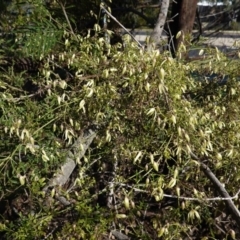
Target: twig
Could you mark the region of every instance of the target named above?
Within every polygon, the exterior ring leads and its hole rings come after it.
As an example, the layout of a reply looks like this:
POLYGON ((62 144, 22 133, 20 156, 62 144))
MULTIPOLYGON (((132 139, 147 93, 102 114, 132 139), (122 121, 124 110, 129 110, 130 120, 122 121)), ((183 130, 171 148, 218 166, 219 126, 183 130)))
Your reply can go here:
POLYGON ((200 35, 201 37, 203 33, 202 28, 202 23, 200 19, 200 16, 198 8, 196 11, 196 16, 197 22, 199 29, 197 36, 195 37, 194 38, 191 42, 192 43, 197 42, 195 41, 199 41, 200 37, 200 35))
POLYGON ((103 9, 108 15, 108 17, 109 15, 111 19, 112 18, 115 22, 119 23, 117 24, 119 25, 131 36, 133 40, 137 42, 139 47, 142 48, 143 48, 143 47, 139 41, 131 34, 131 32, 126 29, 115 17, 102 6, 101 5, 101 9, 103 9))
POLYGON ((160 6, 160 4, 154 4, 150 5, 144 4, 146 5, 142 5, 136 6, 136 9, 149 8, 159 8, 160 6))
MULTIPOLYGON (((240 194, 240 188, 237 193, 232 197, 221 197, 205 198, 201 198, 187 197, 172 195, 167 194, 163 194, 164 197, 172 198, 177 199, 189 201, 200 201, 198 202, 205 201, 226 201, 230 200, 237 199, 239 194, 240 194)), ((114 182, 114 184, 125 187, 129 188, 135 191, 135 192, 144 193, 149 193, 147 192, 149 191, 137 188, 136 188, 130 185, 118 182, 114 182)))
POLYGON ((116 159, 115 158, 113 166, 113 170, 112 175, 113 175, 112 180, 114 180, 110 182, 109 183, 109 191, 107 201, 107 205, 111 210, 113 205, 113 200, 115 201, 114 205, 117 205, 115 204, 116 202, 114 196, 114 182, 116 177, 116 173, 118 165, 118 160, 116 159))
MULTIPOLYGON (((172 50, 175 54, 176 50, 174 44, 174 36, 172 34, 169 24, 170 21, 168 21, 167 24, 169 37, 168 46, 169 46, 169 50, 171 50, 172 47, 172 50)), ((172 19, 171 21, 173 21, 172 19)))
POLYGON ((65 9, 61 1, 59 1, 59 3, 61 7, 67 22, 70 29, 72 35, 77 39, 77 38, 74 32, 68 17, 65 9))

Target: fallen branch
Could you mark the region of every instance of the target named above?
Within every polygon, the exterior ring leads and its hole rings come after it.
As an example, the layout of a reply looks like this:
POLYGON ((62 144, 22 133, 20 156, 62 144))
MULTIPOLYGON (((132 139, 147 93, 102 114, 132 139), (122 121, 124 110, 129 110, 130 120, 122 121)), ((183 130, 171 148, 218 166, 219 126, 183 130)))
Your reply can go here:
POLYGON ((217 178, 207 165, 205 165, 194 153, 190 153, 192 158, 200 163, 200 167, 201 169, 209 180, 211 181, 216 189, 223 198, 226 198, 226 203, 227 207, 232 215, 234 219, 237 223, 240 228, 240 213, 236 206, 234 204, 230 196, 227 191, 224 187, 223 185, 217 178))
MULTIPOLYGON (((73 171, 76 166, 76 160, 80 160, 85 154, 85 153, 96 136, 96 134, 93 130, 89 129, 84 133, 77 139, 68 153, 65 163, 61 166, 60 171, 57 172, 55 177, 52 178, 49 182, 44 188, 42 191, 47 192, 49 188, 59 186, 63 186, 68 180, 73 171)), ((63 200, 61 201, 65 206, 64 202, 68 202, 60 196, 58 196, 59 201, 61 199, 63 200)))
POLYGON ((112 230, 111 233, 113 236, 119 240, 128 240, 129 238, 124 234, 119 231, 115 230, 112 230))

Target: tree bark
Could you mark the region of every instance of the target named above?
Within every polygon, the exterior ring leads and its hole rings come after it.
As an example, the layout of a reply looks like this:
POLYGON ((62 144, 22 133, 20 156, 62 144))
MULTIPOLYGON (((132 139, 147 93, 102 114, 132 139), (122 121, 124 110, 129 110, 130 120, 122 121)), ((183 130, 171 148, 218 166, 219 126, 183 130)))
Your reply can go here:
POLYGON ((171 16, 171 20, 169 24, 170 31, 169 42, 169 43, 173 56, 175 56, 182 42, 185 45, 189 44, 185 41, 185 36, 189 34, 191 34, 193 27, 195 19, 196 12, 198 0, 176 0, 172 2, 171 16), (177 34, 181 31, 181 33, 180 37, 176 38, 177 34))

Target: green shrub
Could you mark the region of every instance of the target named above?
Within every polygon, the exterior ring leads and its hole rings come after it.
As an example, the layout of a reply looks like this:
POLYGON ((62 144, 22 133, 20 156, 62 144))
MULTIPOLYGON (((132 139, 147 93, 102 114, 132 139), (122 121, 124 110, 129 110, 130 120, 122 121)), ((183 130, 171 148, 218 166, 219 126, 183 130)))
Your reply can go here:
POLYGON ((67 31, 60 37, 65 41, 58 44, 48 42, 50 51, 38 51, 38 45, 34 48, 35 41, 39 42, 41 31, 27 40, 21 51, 23 56, 41 56, 41 63, 37 72, 18 72, 10 66, 3 69, 0 74, 0 131, 1 207, 1 220, 0 231, 5 239, 103 239, 108 236, 113 227, 133 238, 152 239, 179 239, 189 237, 223 239, 239 229, 232 219, 227 220, 229 225, 220 227, 225 230, 220 233, 216 225, 217 219, 223 220, 227 211, 223 206, 223 201, 205 201, 219 195, 200 168, 200 163, 192 158, 192 152, 209 167, 232 195, 238 191, 239 171, 239 100, 238 91, 239 61, 228 59, 217 51, 210 52, 206 61, 199 64, 195 62, 190 63, 171 58, 168 53, 150 52, 139 50, 136 43, 128 42, 122 52, 119 45, 110 46, 102 39, 100 29, 94 37, 73 36, 67 31), (75 140, 89 128, 98 133, 96 138, 82 159, 76 159, 77 165, 69 181, 62 189, 54 188, 47 194, 43 189, 64 161, 75 140), (58 201, 59 193, 71 202, 71 206, 64 206, 58 201), (206 79, 206 73, 215 73, 217 77, 210 81, 206 79), (222 84, 218 82, 226 75, 228 80, 222 84), (197 81, 193 75, 197 72, 201 77, 197 81), (27 80, 31 83, 28 89, 25 85, 27 80))

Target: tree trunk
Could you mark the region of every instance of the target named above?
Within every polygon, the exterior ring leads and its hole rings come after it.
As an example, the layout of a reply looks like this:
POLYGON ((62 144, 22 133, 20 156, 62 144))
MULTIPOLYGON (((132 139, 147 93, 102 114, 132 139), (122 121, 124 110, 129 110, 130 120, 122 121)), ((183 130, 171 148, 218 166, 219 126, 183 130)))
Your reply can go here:
POLYGON ((162 32, 164 28, 164 24, 165 24, 169 7, 169 0, 160 0, 160 12, 155 26, 153 31, 150 36, 148 47, 148 49, 153 47, 153 46, 158 44, 161 42, 161 38, 162 32))
POLYGON ((169 26, 170 30, 169 43, 173 56, 175 56, 181 44, 188 45, 188 43, 185 38, 187 35, 191 34, 193 28, 196 12, 198 0, 176 0, 172 2, 171 19, 169 26), (180 32, 181 30, 181 34, 180 37, 176 38, 177 33, 180 32))

